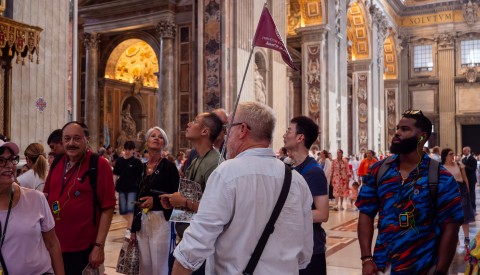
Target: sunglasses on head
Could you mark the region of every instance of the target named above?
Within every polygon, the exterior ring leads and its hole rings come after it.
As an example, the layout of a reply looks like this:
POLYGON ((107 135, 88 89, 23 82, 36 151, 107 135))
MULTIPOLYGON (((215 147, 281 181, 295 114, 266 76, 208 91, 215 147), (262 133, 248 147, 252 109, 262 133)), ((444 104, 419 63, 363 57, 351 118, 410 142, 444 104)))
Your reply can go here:
POLYGON ((421 110, 407 110, 402 113, 402 116, 415 116, 420 115, 418 116, 423 116, 423 114, 421 110))

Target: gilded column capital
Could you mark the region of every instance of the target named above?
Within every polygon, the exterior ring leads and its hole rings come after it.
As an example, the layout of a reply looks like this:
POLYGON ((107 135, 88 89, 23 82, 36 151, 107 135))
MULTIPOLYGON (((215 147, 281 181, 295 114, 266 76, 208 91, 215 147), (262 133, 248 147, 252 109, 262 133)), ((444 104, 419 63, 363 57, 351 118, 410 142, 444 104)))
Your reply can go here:
POLYGON ((166 38, 175 38, 177 28, 176 24, 172 21, 168 21, 164 20, 166 21, 160 21, 155 27, 157 32, 161 37, 166 38))
POLYGON ((98 49, 99 44, 101 43, 100 38, 100 34, 96 33, 84 33, 82 38, 83 40, 84 45, 86 49, 98 49))
POLYGON ((438 49, 441 50, 452 50, 455 48, 454 47, 456 36, 454 33, 444 33, 437 35, 435 38, 435 40, 438 44, 438 49))

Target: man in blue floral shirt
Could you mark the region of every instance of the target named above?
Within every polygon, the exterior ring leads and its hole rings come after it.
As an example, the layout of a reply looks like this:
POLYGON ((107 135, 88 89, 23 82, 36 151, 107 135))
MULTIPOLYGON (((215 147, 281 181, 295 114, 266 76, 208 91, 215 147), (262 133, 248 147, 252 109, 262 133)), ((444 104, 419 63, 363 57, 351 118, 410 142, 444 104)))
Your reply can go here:
POLYGON ((421 111, 405 111, 397 126, 397 130, 391 144, 390 151, 395 154, 387 159, 371 166, 363 180, 363 185, 360 191, 356 204, 360 211, 358 227, 358 237, 361 250, 362 274, 376 274, 377 271, 388 272, 392 274, 425 274, 432 272, 439 275, 446 274, 456 251, 459 227, 463 222, 463 214, 461 204, 461 197, 457 183, 448 171, 440 164, 438 172, 438 186, 433 193, 428 182, 430 157, 422 152, 423 146, 431 135, 432 127, 430 120, 423 115, 421 111), (374 219, 378 212, 378 234, 373 255, 371 253, 371 248, 374 230, 374 219), (377 184, 377 174, 385 160, 388 168, 380 177, 377 184))

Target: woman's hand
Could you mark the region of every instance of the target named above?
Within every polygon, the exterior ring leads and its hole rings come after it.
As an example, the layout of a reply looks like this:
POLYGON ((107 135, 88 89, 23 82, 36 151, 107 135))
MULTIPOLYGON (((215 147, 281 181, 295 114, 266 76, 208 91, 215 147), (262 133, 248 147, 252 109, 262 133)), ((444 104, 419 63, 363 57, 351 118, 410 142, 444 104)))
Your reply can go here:
POLYGON ((169 200, 170 204, 174 207, 185 207, 187 199, 180 193, 178 192, 172 193, 174 194, 169 195, 169 200))
POLYGON ((153 197, 151 196, 145 196, 147 197, 143 197, 139 199, 141 201, 143 202, 138 206, 141 208, 151 209, 153 206, 153 197))

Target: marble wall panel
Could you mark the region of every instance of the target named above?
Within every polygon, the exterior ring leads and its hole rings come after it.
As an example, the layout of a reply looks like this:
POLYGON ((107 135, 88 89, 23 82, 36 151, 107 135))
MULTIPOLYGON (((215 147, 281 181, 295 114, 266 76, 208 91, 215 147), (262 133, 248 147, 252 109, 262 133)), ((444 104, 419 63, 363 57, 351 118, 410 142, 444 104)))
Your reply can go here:
POLYGON ((417 110, 422 110, 422 112, 427 113, 434 113, 435 111, 435 90, 431 89, 433 90, 428 90, 412 91, 411 102, 412 109, 417 110))
POLYGON ((387 127, 387 140, 386 145, 390 144, 391 141, 395 134, 397 121, 396 115, 397 111, 396 89, 392 89, 388 88, 390 89, 386 89, 386 105, 387 123, 386 121, 387 127))
POLYGON ((358 103, 357 107, 358 129, 358 136, 359 152, 363 151, 368 149, 368 96, 368 74, 358 74, 356 79, 357 83, 355 88, 357 89, 354 94, 356 94, 358 103))
POLYGON ((457 88, 457 101, 456 99, 457 104, 456 108, 458 114, 474 112, 477 113, 480 111, 479 107, 480 105, 480 100, 479 85, 464 85, 466 86, 461 86, 457 88))
POLYGON ((321 101, 320 100, 321 97, 320 92, 320 43, 307 46, 307 58, 308 62, 306 76, 306 80, 308 107, 308 114, 314 121, 319 122, 321 101))

